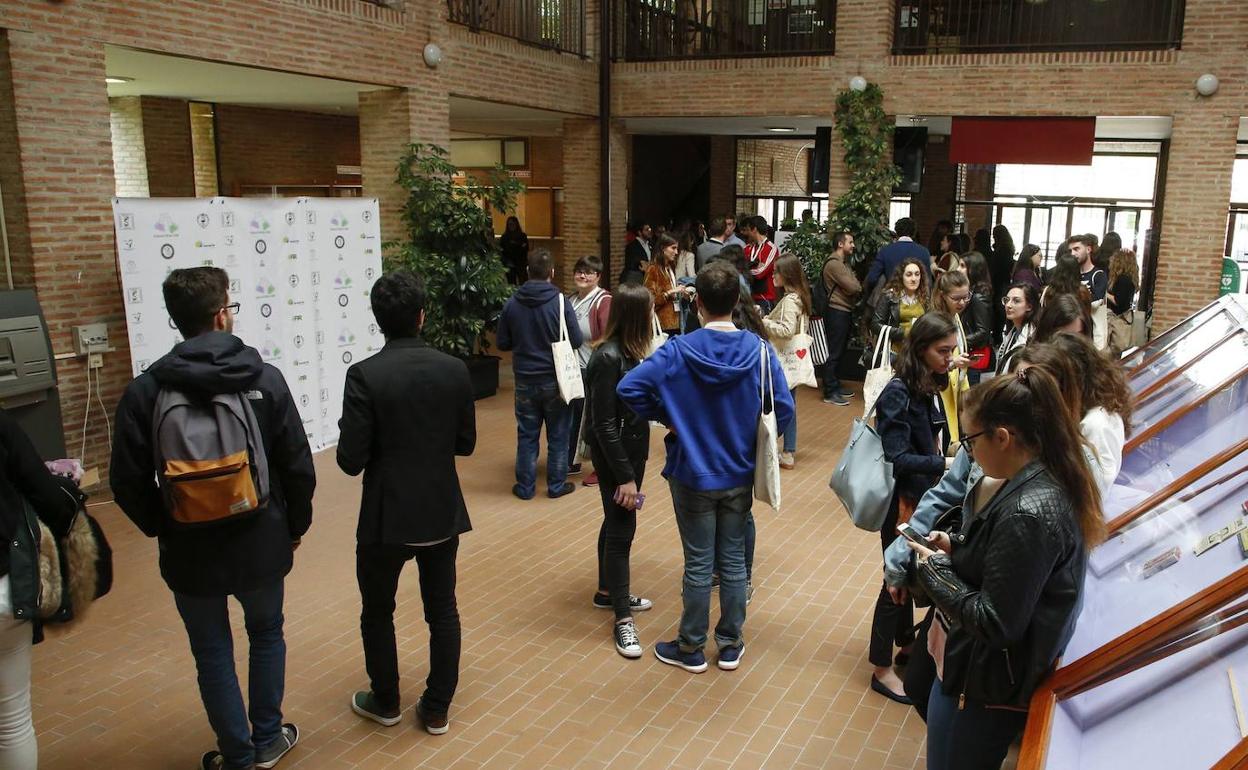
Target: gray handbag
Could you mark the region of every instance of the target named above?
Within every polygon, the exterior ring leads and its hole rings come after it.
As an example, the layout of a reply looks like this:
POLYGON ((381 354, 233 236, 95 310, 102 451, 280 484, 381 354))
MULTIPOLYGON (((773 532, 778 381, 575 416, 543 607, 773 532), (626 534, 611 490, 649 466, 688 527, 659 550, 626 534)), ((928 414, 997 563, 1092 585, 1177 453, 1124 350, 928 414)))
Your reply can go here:
POLYGON ((854 420, 849 440, 828 484, 843 504, 855 526, 871 532, 879 532, 886 518, 894 491, 893 464, 886 459, 880 436, 869 422, 875 411, 875 404, 863 418, 854 420))

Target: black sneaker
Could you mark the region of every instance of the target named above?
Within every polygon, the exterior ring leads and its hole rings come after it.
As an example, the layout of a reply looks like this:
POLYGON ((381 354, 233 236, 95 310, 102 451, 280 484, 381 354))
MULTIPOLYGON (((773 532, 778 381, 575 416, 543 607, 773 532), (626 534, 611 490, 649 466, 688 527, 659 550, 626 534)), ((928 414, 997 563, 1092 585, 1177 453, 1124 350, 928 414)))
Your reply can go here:
POLYGON ((848 406, 850 402, 849 399, 849 394, 843 393, 836 393, 825 397, 822 399, 823 403, 841 406, 848 406))
POLYGON ((561 488, 552 492, 548 490, 548 497, 555 499, 572 493, 576 488, 574 484, 565 482, 561 488))
POLYGON ((571 476, 580 475, 582 472, 582 463, 576 463, 569 466, 567 475, 571 476))
MULTIPOLYGON (((648 599, 630 595, 629 600, 629 607, 631 611, 646 611, 652 608, 652 602, 648 599)), ((593 606, 596 608, 609 610, 613 609, 613 605, 609 596, 595 592, 593 599, 593 606)))
POLYGON ((512 492, 514 496, 522 500, 530 500, 534 497, 534 493, 524 494, 520 485, 515 483, 512 488, 512 492))
POLYGON ((200 766, 201 770, 223 770, 225 767, 223 754, 216 750, 205 753, 201 758, 200 766))
POLYGON ((358 715, 388 727, 398 724, 401 720, 401 711, 397 709, 388 710, 381 707, 372 691, 357 691, 351 699, 351 710, 358 715))
POLYGON ((642 657, 643 649, 640 644, 635 624, 631 621, 614 623, 614 639, 617 652, 624 657, 634 659, 642 657))
POLYGON ((447 733, 449 729, 449 719, 447 714, 443 713, 435 713, 425 709, 423 698, 417 702, 415 710, 417 722, 421 724, 427 732, 433 735, 441 735, 447 733))
POLYGON ((267 770, 278 764, 279 760, 297 744, 299 737, 298 728, 292 723, 287 723, 282 726, 282 732, 276 740, 263 749, 257 749, 255 767, 267 770))

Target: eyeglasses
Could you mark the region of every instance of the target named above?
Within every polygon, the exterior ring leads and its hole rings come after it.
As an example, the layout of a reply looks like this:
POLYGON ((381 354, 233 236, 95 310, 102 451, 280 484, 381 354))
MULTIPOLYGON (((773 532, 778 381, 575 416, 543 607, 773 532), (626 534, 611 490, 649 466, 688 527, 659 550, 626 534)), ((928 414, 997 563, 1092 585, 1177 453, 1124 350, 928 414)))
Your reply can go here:
POLYGON ((574 274, 577 276, 592 277, 599 275, 598 271, 588 270, 576 270, 574 274))
POLYGON ((1021 305, 1025 304, 1025 300, 1021 298, 1011 297, 1002 297, 1001 302, 1003 306, 1007 307, 1013 305, 1021 305))
POLYGON ((963 435, 960 440, 961 445, 966 449, 968 455, 972 458, 974 457, 974 440, 988 433, 988 428, 975 433, 967 435, 963 435))
POLYGON ((950 295, 947 299, 951 302, 957 303, 968 302, 970 298, 969 294, 965 295, 950 295))
POLYGON ((221 307, 220 310, 228 310, 233 315, 238 315, 241 309, 241 304, 237 302, 221 307))

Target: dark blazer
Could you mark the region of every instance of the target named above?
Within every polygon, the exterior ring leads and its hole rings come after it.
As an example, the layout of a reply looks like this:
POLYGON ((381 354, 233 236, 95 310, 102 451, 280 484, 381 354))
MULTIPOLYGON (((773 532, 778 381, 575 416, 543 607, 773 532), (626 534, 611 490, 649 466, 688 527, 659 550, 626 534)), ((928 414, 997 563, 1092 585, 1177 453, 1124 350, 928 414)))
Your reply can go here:
POLYGON ((945 418, 937 397, 911 394, 901 379, 893 378, 881 393, 876 404, 876 427, 880 436, 885 457, 892 463, 897 493, 916 501, 938 482, 945 469, 944 458, 935 438, 937 427, 945 418))
POLYGON ((380 352, 351 366, 346 377, 337 459, 340 469, 352 476, 365 473, 357 535, 358 544, 408 544, 437 542, 471 530, 456 468, 455 457, 472 455, 476 442, 475 407, 466 363, 429 347, 420 338, 390 339, 380 352))
POLYGON ((635 366, 637 361, 628 361, 616 341, 608 340, 596 349, 590 359, 587 370, 588 392, 586 423, 588 427, 587 440, 596 457, 605 460, 605 466, 595 458, 595 465, 601 476, 605 476, 617 486, 635 480, 634 468, 643 465, 648 457, 649 441, 649 423, 635 414, 617 395, 617 386, 625 373, 635 366))
POLYGON ((952 623, 945 648, 943 690, 949 696, 963 695, 973 703, 1026 709, 1035 690, 1071 638, 1083 588, 1087 558, 1069 495, 1039 462, 1033 462, 1018 472, 981 511, 964 517, 958 532, 950 533, 954 540, 952 555, 940 554, 929 558, 916 574, 930 598, 952 623))
POLYGON ((632 280, 641 281, 644 275, 641 265, 643 261, 650 260, 639 238, 627 243, 624 254, 624 266, 620 278, 620 284, 632 280))

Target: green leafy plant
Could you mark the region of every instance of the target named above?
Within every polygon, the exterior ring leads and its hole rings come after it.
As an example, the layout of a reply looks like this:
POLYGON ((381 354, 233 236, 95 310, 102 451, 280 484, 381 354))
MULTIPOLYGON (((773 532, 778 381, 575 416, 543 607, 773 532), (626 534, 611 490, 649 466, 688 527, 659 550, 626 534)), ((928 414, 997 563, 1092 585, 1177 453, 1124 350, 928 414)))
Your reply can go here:
POLYGON ((386 269, 410 268, 421 276, 427 288, 426 321, 422 334, 430 345, 449 354, 465 358, 488 349, 482 332, 498 313, 511 291, 494 236, 490 211, 511 212, 524 186, 498 166, 484 182, 471 177, 463 184, 453 181, 457 170, 449 161, 447 150, 434 144, 410 144, 397 166, 397 183, 409 192, 402 215, 408 236, 406 241, 386 243, 386 269))
POLYGON ((828 232, 828 225, 809 220, 800 224, 784 243, 784 251, 797 255, 809 281, 813 282, 821 279, 823 264, 834 249, 834 244, 828 232))
POLYGON ((847 229, 855 237, 855 250, 851 263, 857 265, 873 258, 878 250, 890 241, 887 220, 892 190, 900 180, 900 174, 893 162, 893 123, 884 112, 882 92, 878 85, 870 82, 863 91, 844 90, 838 94, 834 116, 836 128, 844 149, 844 158, 850 173, 849 189, 835 200, 825 232, 847 229))

